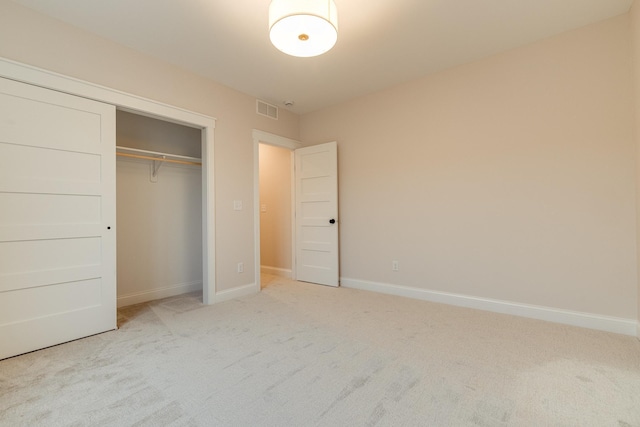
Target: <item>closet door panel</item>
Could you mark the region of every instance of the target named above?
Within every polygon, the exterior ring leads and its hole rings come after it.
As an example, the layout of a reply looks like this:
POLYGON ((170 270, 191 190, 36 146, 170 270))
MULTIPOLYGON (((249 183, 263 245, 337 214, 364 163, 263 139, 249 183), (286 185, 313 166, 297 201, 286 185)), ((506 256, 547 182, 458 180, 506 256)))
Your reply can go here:
MULTIPOLYGON (((60 192, 64 190, 66 184, 77 182, 99 184, 101 180, 101 158, 100 154, 81 152, 75 152, 17 145, 9 143, 0 143, 0 171, 2 178, 21 180, 31 182, 36 186, 42 181, 58 183, 60 187, 60 192)), ((94 192, 99 195, 99 187, 95 186, 94 192)))
POLYGON ((29 288, 21 292, 8 292, 3 300, 0 312, 0 323, 5 324, 11 322, 28 322, 32 319, 42 317, 50 317, 80 309, 85 310, 100 306, 101 301, 100 290, 101 284, 99 279, 69 282, 53 286, 45 286, 41 288, 29 288))
POLYGON ((90 105, 93 101, 74 97, 74 105, 68 104, 62 104, 56 101, 50 103, 39 97, 43 89, 33 86, 25 86, 20 93, 4 91, 0 94, 0 132, 5 140, 20 145, 84 152, 91 151, 99 153, 101 149, 102 137, 94 131, 103 123, 103 117, 100 112, 92 111, 90 105), (37 117, 41 125, 34 126, 33 117, 37 117), (37 99, 42 99, 42 102, 33 102, 37 99))
POLYGON ((101 214, 101 196, 89 196, 62 194, 40 194, 18 193, 0 193, 0 206, 4 207, 0 211, 0 224, 15 226, 20 225, 37 225, 86 224, 100 224, 101 214))
POLYGON ((106 331, 116 328, 115 255, 115 107, 104 104, 0 78, 0 331, 0 359, 106 331))

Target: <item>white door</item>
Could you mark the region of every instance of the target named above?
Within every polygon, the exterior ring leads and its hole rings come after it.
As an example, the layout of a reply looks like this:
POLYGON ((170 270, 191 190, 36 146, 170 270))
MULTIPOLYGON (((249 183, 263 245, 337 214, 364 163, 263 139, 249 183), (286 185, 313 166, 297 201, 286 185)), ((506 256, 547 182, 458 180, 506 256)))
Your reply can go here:
POLYGON ((9 357, 116 328, 115 239, 115 107, 108 105, 0 78, 0 359, 9 357))
POLYGON ((337 142, 332 142, 295 150, 296 225, 296 280, 332 286, 339 286, 338 220, 337 142))

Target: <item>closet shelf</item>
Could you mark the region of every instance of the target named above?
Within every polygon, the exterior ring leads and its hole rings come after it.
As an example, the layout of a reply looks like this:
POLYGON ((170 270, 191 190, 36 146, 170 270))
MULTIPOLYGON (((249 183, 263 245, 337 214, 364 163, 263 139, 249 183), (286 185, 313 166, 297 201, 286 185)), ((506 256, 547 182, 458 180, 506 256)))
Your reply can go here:
POLYGON ((126 157, 143 159, 155 161, 183 164, 201 166, 202 159, 198 158, 167 153, 145 150, 120 146, 116 146, 116 155, 126 157))
POLYGON ((144 150, 120 146, 116 146, 116 156, 140 159, 151 160, 153 161, 153 167, 151 172, 152 182, 156 182, 156 178, 159 168, 166 162, 188 165, 201 166, 203 161, 199 158, 198 158, 154 151, 144 150))

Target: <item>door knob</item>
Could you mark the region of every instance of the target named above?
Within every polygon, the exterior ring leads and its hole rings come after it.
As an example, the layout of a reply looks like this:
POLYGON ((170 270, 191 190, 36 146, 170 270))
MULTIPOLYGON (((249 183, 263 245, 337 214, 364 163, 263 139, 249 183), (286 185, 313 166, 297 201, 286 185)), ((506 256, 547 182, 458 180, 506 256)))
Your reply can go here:
POLYGON ((332 219, 329 220, 330 225, 331 224, 335 224, 336 220, 332 218, 332 219))

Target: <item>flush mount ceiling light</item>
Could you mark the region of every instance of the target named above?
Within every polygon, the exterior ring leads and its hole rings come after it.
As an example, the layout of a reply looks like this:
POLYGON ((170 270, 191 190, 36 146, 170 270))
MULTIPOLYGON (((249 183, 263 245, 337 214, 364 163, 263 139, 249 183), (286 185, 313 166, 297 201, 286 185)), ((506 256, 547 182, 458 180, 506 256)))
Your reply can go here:
POLYGON ((300 57, 311 57, 323 54, 331 49, 336 44, 338 28, 336 7, 333 0, 272 0, 269 9, 269 24, 271 41, 276 48, 289 55, 300 57))

